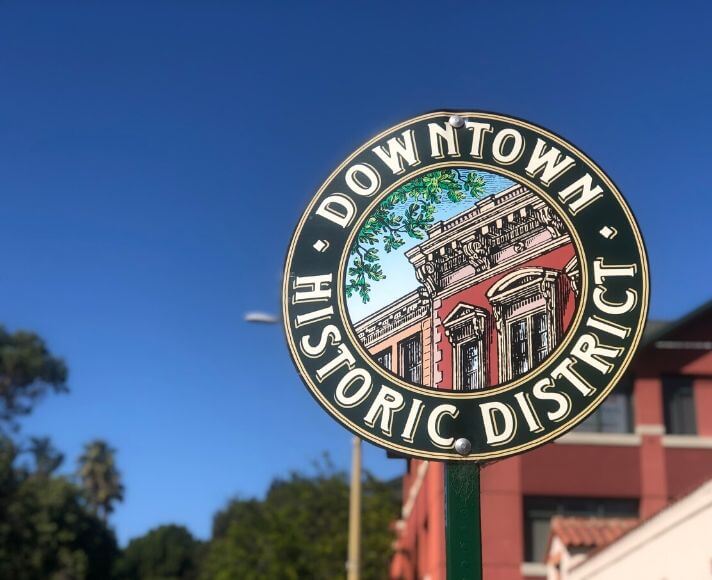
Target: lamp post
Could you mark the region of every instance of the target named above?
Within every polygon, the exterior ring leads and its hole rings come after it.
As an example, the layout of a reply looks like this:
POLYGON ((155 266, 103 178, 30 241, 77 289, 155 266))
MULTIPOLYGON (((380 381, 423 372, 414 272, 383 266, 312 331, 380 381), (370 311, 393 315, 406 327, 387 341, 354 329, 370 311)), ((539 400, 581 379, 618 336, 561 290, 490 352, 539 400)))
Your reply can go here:
POLYGON ((348 549, 347 572, 347 580, 359 580, 360 576, 361 560, 360 556, 361 540, 361 441, 359 437, 354 436, 352 442, 352 457, 350 491, 349 522, 348 549))
MULTIPOLYGON (((347 575, 347 580, 360 580, 361 562, 361 488, 362 467, 361 452, 361 438, 354 436, 352 440, 352 454, 350 488, 349 507, 348 550, 348 558, 346 563, 347 575)), ((281 320, 281 316, 258 311, 250 311, 245 314, 244 318, 245 322, 264 324, 278 324, 281 320)))

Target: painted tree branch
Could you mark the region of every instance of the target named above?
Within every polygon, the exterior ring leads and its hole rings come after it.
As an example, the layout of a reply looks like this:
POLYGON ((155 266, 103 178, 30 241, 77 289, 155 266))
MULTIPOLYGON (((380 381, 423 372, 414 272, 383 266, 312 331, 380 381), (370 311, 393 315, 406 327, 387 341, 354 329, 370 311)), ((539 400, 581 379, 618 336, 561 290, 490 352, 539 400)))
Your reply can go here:
POLYGON ((351 258, 346 289, 347 297, 357 293, 365 304, 370 300, 371 282, 377 282, 386 278, 380 263, 379 244, 387 254, 406 244, 405 238, 424 239, 428 228, 433 224, 437 205, 446 199, 454 203, 462 201, 469 195, 477 200, 483 197, 485 182, 483 178, 475 172, 451 169, 433 171, 412 180, 397 189, 386 197, 375 212, 369 216, 359 231, 350 253, 351 258), (399 209, 410 201, 403 211, 399 209))

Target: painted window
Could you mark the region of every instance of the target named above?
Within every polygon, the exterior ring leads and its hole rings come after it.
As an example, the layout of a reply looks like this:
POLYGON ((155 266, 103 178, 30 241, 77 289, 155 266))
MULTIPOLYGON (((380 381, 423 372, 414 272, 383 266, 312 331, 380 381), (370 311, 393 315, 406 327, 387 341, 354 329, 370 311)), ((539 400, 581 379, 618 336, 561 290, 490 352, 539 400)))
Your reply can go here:
POLYGON ((533 351, 532 352, 534 367, 544 360, 549 353, 549 327, 547 314, 543 311, 532 316, 533 335, 531 335, 533 351))
POLYGON ((634 499, 568 498, 524 497, 524 559, 528 562, 541 562, 545 560, 550 530, 550 521, 553 516, 604 517, 638 517, 638 501, 634 499))
POLYGON ((479 340, 474 340, 461 345, 462 377, 462 388, 465 390, 474 390, 483 388, 484 386, 482 379, 482 362, 481 345, 479 340))
POLYGON ((697 434, 697 429, 692 377, 686 376, 664 376, 662 380, 663 390, 664 410, 666 433, 671 434, 697 434))
POLYGON ((528 337, 528 328, 527 319, 510 323, 510 346, 512 362, 512 373, 513 377, 520 376, 529 370, 530 366, 529 360, 528 337))
POLYGON ((626 375, 597 409, 582 423, 575 428, 577 432, 624 433, 629 433, 633 431, 633 416, 632 393, 633 380, 631 376, 626 375))
POLYGON ((384 368, 392 371, 392 351, 390 347, 379 352, 374 355, 376 362, 384 368))
POLYGON ((460 302, 443 321, 446 335, 452 346, 452 360, 453 364, 452 389, 457 390, 475 390, 487 387, 486 351, 488 344, 485 338, 487 325, 488 314, 486 310, 468 303, 460 302))
POLYGON ((541 268, 521 268, 502 278, 487 292, 487 297, 492 305, 497 329, 499 355, 498 360, 500 383, 519 377, 538 366, 549 354, 556 345, 560 334, 562 300, 557 289, 558 271, 541 268))
POLYGON ((400 374, 407 381, 416 384, 422 384, 422 346, 420 334, 416 334, 399 343, 400 374))
POLYGON ((525 373, 536 366, 545 359, 549 352, 549 326, 546 312, 531 313, 517 320, 512 321, 509 325, 509 335, 511 359, 511 378, 515 378, 525 373))

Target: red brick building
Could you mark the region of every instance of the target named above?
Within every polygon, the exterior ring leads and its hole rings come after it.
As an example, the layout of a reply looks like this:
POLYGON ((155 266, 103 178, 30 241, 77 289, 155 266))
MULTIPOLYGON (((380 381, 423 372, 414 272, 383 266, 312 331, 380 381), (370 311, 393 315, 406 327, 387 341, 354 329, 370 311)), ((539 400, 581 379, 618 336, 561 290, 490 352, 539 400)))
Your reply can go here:
POLYGON ((502 383, 525 373, 540 363, 558 343, 574 317, 579 271, 575 249, 567 230, 542 199, 523 186, 516 185, 477 203, 470 209, 430 228, 427 239, 405 253, 423 286, 355 324, 360 340, 383 366, 413 382, 442 389, 482 389, 502 383))
MULTIPOLYGON (((488 580, 516 580, 542 578, 547 574, 544 563, 551 517, 645 518, 712 476, 712 302, 676 323, 650 323, 643 343, 627 376, 594 414, 572 432, 532 452, 486 465, 481 474, 484 577, 488 580)), ((359 339, 382 366, 414 383, 445 389, 480 389, 506 382, 533 369, 555 348, 574 316, 580 276, 574 244, 564 225, 543 200, 519 184, 477 203, 473 208, 431 227, 426 240, 406 252, 421 287, 355 324, 359 339)), ((403 503, 390 573, 393 579, 445 579, 443 464, 412 459, 403 480, 403 503)))
MULTIPOLYGON (((488 580, 513 580, 543 578, 546 573, 544 561, 551 517, 558 516, 648 517, 712 476, 712 301, 678 321, 669 323, 651 322, 628 377, 585 423, 555 442, 528 453, 485 466, 482 472, 482 511, 484 576, 488 580)), ((443 464, 410 460, 403 483, 404 501, 390 573, 393 579, 445 579, 443 464)))

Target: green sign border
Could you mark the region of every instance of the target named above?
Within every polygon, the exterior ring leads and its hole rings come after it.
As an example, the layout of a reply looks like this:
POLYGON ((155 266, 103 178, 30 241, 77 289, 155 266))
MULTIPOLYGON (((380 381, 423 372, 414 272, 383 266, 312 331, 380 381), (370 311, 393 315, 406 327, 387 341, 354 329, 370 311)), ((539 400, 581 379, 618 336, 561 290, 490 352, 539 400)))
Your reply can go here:
POLYGON ((360 437, 399 454, 427 459, 487 461, 523 452, 550 441, 576 426, 598 407, 624 374, 640 341, 644 329, 649 300, 649 273, 644 243, 632 212, 612 180, 587 156, 558 135, 521 119, 494 113, 471 111, 439 111, 415 117, 384 131, 359 148, 334 170, 317 192, 298 223, 287 253, 283 286, 283 316, 289 351, 303 380, 316 400, 337 420, 360 437), (394 188, 421 173, 444 167, 472 167, 504 175, 530 188, 549 202, 568 227, 579 258, 581 283, 577 312, 563 340, 541 365, 513 382, 478 391, 450 391, 409 384, 380 368, 358 341, 345 308, 344 289, 345 265, 354 235, 373 208, 394 188), (601 258, 606 266, 635 264, 636 274, 632 279, 612 278, 604 281, 606 293, 619 298, 628 288, 636 293, 638 299, 632 311, 607 319, 611 322, 631 330, 626 338, 617 340, 606 334, 600 336, 609 346, 622 349, 618 357, 606 361, 614 364, 613 370, 605 375, 578 360, 574 371, 596 391, 587 397, 567 383, 555 381, 557 391, 565 395, 572 409, 562 422, 547 420, 556 408, 549 399, 533 397, 533 388, 569 355, 573 344, 592 329, 585 324, 591 315, 603 315, 593 301, 594 274, 592 262, 601 258), (428 123, 447 124, 451 115, 492 125, 492 135, 505 129, 518 131, 526 143, 521 156, 512 163, 500 164, 485 146, 482 157, 474 160, 468 153, 466 127, 455 129, 460 140, 458 156, 426 157, 430 149, 428 123), (493 402, 503 403, 516 409, 515 395, 522 392, 529 401, 536 401, 534 408, 542 430, 533 432, 523 428, 520 420, 510 441, 488 445, 480 405, 493 402), (355 361, 351 366, 363 369, 372 377, 372 387, 366 397, 355 406, 345 407, 336 402, 334 393, 347 365, 320 381, 315 372, 336 356, 338 345, 347 349, 355 361), (524 171, 538 138, 576 161, 573 167, 548 186, 524 171), (406 167, 404 172, 394 176, 371 150, 393 137, 401 137, 405 130, 412 130, 420 156, 418 166, 406 167), (603 188, 603 196, 576 213, 556 194, 587 173, 603 188), (372 426, 363 420, 382 386, 397 392, 404 399, 403 409, 393 414, 388 434, 377 419, 372 426), (441 414, 437 432, 445 439, 468 438, 473 450, 463 457, 453 447, 441 448, 428 437, 425 427, 428 414, 440 404, 454 404, 458 415, 441 414), (321 202, 336 191, 348 195, 356 207, 355 218, 345 228, 314 213, 321 202), (372 196, 353 195, 344 179, 347 170, 360 162, 376 169, 380 178, 379 188, 372 196), (296 278, 332 274, 329 299, 295 303, 296 278), (336 344, 331 335, 322 356, 307 357, 297 344, 308 334, 314 344, 327 323, 337 328, 340 340, 336 344), (399 437, 416 398, 423 405, 411 442, 399 437), (296 317, 330 306, 333 312, 329 317, 297 328, 296 317), (599 233, 604 226, 616 228, 617 235, 610 240, 599 233), (313 245, 320 240, 328 242, 328 248, 319 252, 313 245))

